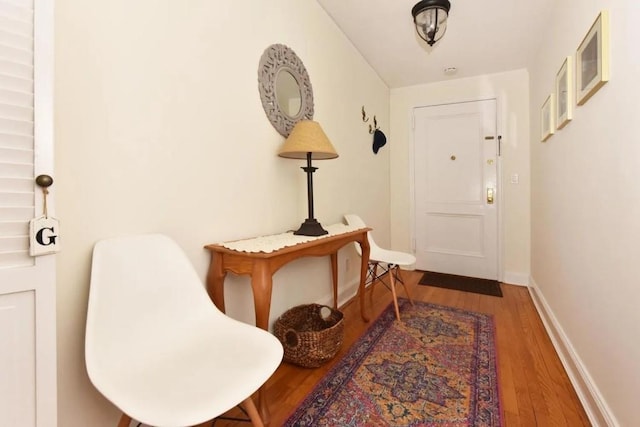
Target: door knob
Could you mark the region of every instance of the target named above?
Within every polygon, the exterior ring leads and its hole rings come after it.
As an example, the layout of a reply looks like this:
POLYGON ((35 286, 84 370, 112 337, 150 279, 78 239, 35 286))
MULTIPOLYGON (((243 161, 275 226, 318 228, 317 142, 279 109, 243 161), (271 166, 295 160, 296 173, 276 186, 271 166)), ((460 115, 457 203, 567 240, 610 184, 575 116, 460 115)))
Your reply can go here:
POLYGON ((53 184, 53 180, 51 176, 44 174, 42 175, 38 175, 35 179, 36 184, 42 188, 46 188, 52 185, 53 184))
POLYGON ((48 218, 47 200, 47 196, 49 193, 48 187, 50 187, 53 183, 53 179, 51 176, 44 174, 39 175, 34 179, 37 185, 42 188, 43 196, 43 212, 44 216, 48 218))

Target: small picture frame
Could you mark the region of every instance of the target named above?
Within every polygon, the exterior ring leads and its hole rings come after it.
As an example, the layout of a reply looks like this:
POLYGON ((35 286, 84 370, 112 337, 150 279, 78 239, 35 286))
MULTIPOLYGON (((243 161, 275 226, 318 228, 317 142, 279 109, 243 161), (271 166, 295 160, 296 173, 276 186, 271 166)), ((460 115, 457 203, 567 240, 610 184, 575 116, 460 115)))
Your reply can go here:
POLYGON ((541 108, 541 141, 544 142, 548 140, 554 132, 555 128, 554 120, 555 116, 555 94, 551 93, 546 99, 541 108))
POLYGON ((573 71, 572 56, 568 56, 564 61, 556 76, 555 91, 556 106, 555 110, 555 120, 558 130, 562 129, 572 119, 573 111, 573 71))
POLYGON ((578 105, 584 105, 609 79, 609 16, 607 10, 602 10, 592 25, 590 29, 577 49, 576 56, 576 97, 578 105))

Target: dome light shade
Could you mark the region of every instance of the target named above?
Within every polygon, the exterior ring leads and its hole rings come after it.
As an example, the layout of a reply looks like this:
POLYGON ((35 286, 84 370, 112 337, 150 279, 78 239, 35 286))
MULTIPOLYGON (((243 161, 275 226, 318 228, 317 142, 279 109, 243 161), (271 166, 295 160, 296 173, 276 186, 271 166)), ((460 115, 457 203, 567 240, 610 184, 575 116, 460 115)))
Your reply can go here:
POLYGON ((418 35, 432 47, 446 33, 448 13, 450 9, 450 2, 447 0, 422 0, 415 5, 412 9, 412 14, 418 35))

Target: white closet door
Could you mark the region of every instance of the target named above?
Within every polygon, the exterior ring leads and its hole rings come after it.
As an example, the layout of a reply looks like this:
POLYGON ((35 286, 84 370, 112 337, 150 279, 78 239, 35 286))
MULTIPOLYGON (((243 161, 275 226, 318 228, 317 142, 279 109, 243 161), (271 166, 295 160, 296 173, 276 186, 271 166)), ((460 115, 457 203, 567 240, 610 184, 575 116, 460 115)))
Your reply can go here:
MULTIPOLYGON (((49 0, 0 0, 0 426, 48 427, 57 425, 55 319, 55 267, 54 254, 35 258, 29 256, 29 219, 42 214, 43 202, 40 190, 34 186, 35 175, 53 173, 52 106, 52 76, 53 2, 49 0)), ((53 193, 48 198, 49 212, 53 214, 53 193)))

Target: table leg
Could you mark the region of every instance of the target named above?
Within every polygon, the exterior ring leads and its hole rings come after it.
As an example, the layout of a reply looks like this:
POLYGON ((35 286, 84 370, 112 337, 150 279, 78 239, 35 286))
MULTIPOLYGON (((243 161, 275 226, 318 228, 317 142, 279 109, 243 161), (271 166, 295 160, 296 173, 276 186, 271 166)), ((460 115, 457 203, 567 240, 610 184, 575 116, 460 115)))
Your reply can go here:
MULTIPOLYGON (((251 283, 254 300, 254 305, 256 321, 256 326, 268 331, 268 327, 272 289, 272 272, 267 261, 263 260, 255 260, 251 277, 251 283)), ((265 425, 269 425, 270 419, 270 413, 266 399, 266 394, 264 390, 264 385, 258 391, 258 407, 263 421, 265 425)))
POLYGON ((267 331, 269 327, 268 323, 269 319, 270 307, 272 292, 272 276, 273 272, 270 269, 267 261, 263 260, 255 260, 251 277, 251 283, 254 301, 254 305, 256 321, 256 326, 267 331))
POLYGON ((224 289, 224 281, 226 274, 223 269, 223 255, 212 252, 210 264, 206 280, 207 287, 207 291, 215 306, 224 313, 225 312, 224 289))
POLYGON ((337 252, 335 252, 330 254, 331 261, 332 275, 333 291, 333 295, 334 301, 333 308, 337 310, 338 308, 338 261, 337 252))
POLYGON ((361 268, 359 288, 358 290, 360 303, 361 312, 361 316, 364 321, 367 322, 370 320, 366 313, 365 302, 365 286, 366 282, 367 270, 369 260, 370 252, 370 247, 367 236, 367 233, 365 232, 362 239, 358 243, 360 244, 362 253, 361 260, 361 268))

